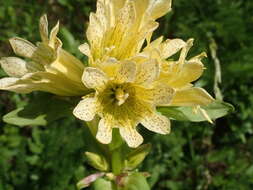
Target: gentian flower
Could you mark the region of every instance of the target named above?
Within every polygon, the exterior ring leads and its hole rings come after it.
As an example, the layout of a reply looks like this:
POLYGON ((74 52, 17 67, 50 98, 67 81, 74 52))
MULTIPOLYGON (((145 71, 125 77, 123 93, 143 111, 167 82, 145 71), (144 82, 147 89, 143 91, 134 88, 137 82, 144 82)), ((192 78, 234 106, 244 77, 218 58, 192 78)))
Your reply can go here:
POLYGON ((84 69, 84 65, 79 60, 69 53, 62 49, 62 44, 57 35, 59 28, 59 21, 49 35, 48 32, 48 23, 46 15, 43 15, 40 20, 40 31, 42 42, 38 42, 36 46, 24 39, 16 37, 10 39, 10 43, 15 53, 19 56, 26 58, 28 61, 22 59, 17 57, 6 57, 1 59, 0 63, 3 69, 10 77, 7 77, 0 79, 0 89, 12 91, 20 93, 29 93, 33 91, 44 91, 63 96, 68 96, 83 95, 88 89, 81 83, 81 77, 84 69))

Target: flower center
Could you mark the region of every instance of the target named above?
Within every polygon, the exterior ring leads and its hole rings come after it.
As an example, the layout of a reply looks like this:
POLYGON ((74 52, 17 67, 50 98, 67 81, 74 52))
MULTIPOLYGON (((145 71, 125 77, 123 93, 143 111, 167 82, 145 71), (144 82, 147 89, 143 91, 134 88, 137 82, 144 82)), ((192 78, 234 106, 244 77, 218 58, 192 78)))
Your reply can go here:
POLYGON ((124 91, 121 87, 120 87, 116 89, 115 93, 115 97, 117 101, 117 105, 119 106, 123 104, 123 102, 124 104, 126 100, 129 96, 129 94, 124 91))

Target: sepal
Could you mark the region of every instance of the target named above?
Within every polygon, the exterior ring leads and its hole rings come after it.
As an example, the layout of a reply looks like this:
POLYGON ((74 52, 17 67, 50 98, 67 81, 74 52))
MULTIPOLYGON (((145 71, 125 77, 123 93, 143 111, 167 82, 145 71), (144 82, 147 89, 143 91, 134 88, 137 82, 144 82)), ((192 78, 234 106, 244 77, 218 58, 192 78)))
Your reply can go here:
POLYGON ((149 153, 151 150, 151 144, 145 144, 143 145, 142 145, 135 149, 127 155, 125 162, 125 169, 128 170, 132 170, 136 168, 145 158, 149 153))

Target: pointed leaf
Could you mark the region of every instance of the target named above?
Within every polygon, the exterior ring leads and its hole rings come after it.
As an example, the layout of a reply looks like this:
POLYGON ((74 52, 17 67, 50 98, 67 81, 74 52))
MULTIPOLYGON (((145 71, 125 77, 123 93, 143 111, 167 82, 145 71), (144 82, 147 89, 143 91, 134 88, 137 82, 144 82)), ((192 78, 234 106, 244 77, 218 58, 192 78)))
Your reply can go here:
MULTIPOLYGON (((206 119, 201 112, 194 113, 192 107, 159 107, 157 110, 167 117, 177 120, 184 121, 188 121, 197 122, 206 121, 206 119)), ((202 106, 201 108, 203 108, 206 112, 210 118, 210 119, 214 120, 224 116, 234 111, 234 107, 231 104, 219 101, 214 101, 214 102, 206 106, 202 106)))
POLYGON ((92 166, 97 169, 101 171, 107 171, 109 167, 109 165, 107 161, 103 155, 101 154, 94 153, 90 152, 85 152, 86 157, 87 157, 90 164, 92 166))
POLYGON ((71 111, 72 104, 68 101, 57 98, 54 96, 49 95, 51 94, 44 94, 44 93, 38 95, 34 98, 25 106, 17 109, 3 116, 3 121, 7 123, 19 126, 23 126, 32 125, 32 126, 37 125, 45 126, 49 123, 58 119, 72 114, 71 111))
POLYGON ((145 158, 149 153, 151 149, 151 144, 146 144, 142 145, 135 149, 127 155, 127 157, 125 161, 125 169, 130 170, 132 170, 136 168, 145 158))

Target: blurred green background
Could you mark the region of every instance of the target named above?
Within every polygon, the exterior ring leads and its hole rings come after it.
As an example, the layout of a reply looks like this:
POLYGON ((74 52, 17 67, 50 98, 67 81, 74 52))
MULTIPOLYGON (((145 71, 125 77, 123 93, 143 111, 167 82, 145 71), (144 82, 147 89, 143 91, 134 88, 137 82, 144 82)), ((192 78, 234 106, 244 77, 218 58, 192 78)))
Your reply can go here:
MULTIPOLYGON (((236 112, 218 120, 213 125, 206 123, 173 122, 172 132, 169 136, 154 135, 152 139, 153 148, 152 152, 145 161, 139 170, 151 172, 149 181, 154 190, 253 190, 253 75, 253 0, 173 0, 173 11, 160 20, 160 28, 156 31, 155 36, 163 35, 168 38, 181 38, 185 40, 192 37, 195 39, 195 44, 190 53, 191 55, 205 51, 209 54, 205 62, 206 70, 204 76, 195 84, 206 88, 214 97, 215 75, 219 71, 215 64, 214 59, 219 58, 222 76, 222 81, 219 85, 224 101, 234 104, 236 112), (212 57, 211 49, 218 54, 212 57), (216 43, 217 51, 213 48, 216 43)), ((81 123, 72 118, 58 120, 46 127, 39 126, 35 127, 27 126, 22 128, 7 124, 0 120, 0 190, 76 190, 75 183, 82 178, 92 172, 92 168, 88 165, 83 153, 85 144, 84 137, 85 130, 81 123)), ((87 27, 89 12, 95 10, 95 0, 0 0, 0 56, 14 56, 7 39, 14 36, 25 38, 33 42, 39 41, 38 21, 43 12, 48 14, 51 28, 59 18, 61 24, 60 37, 64 44, 64 48, 77 56, 85 62, 85 57, 77 51, 77 46, 85 40, 85 31, 87 27)), ((5 114, 27 102, 33 95, 23 95, 0 91, 0 119, 5 114)), ((4 72, 0 69, 0 76, 5 76, 4 72)))

